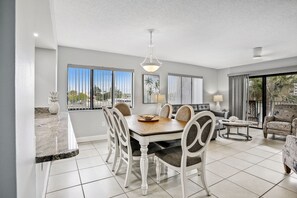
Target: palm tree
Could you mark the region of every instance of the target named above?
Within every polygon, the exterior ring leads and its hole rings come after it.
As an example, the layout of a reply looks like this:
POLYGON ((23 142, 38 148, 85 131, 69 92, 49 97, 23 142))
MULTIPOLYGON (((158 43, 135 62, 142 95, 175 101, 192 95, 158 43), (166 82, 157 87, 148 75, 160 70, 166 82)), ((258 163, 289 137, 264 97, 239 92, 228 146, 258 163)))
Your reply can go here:
POLYGON ((294 95, 292 99, 292 95, 288 92, 294 87, 294 82, 297 82, 297 75, 282 75, 278 76, 273 76, 268 78, 267 83, 267 97, 270 110, 270 112, 272 112, 274 107, 274 102, 275 104, 276 100, 287 102, 294 101, 296 102, 296 99, 294 95))
POLYGON ((152 87, 153 83, 153 79, 152 78, 148 76, 149 77, 146 77, 145 81, 145 85, 149 88, 145 89, 147 90, 147 101, 150 102, 151 102, 151 97, 153 92, 152 87))
POLYGON ((249 93, 249 100, 254 100, 258 101, 262 100, 262 79, 260 78, 250 78, 249 93))
POLYGON ((153 79, 151 77, 147 77, 145 80, 145 85, 150 86, 153 84, 153 79))
POLYGON ((151 98, 153 93, 153 90, 151 86, 150 86, 147 91, 149 97, 148 98, 148 102, 151 102, 151 98))
POLYGON ((159 92, 160 90, 160 82, 158 79, 156 82, 155 80, 154 87, 155 93, 159 92))

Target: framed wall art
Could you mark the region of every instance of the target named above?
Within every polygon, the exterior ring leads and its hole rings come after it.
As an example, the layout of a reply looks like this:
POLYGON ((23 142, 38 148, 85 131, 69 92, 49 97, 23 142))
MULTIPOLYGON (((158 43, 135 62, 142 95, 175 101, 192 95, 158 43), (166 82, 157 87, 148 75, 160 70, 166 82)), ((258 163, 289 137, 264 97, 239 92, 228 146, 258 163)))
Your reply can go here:
POLYGON ((156 99, 156 95, 160 93, 160 77, 159 75, 143 74, 143 104, 155 104, 157 103, 156 99))

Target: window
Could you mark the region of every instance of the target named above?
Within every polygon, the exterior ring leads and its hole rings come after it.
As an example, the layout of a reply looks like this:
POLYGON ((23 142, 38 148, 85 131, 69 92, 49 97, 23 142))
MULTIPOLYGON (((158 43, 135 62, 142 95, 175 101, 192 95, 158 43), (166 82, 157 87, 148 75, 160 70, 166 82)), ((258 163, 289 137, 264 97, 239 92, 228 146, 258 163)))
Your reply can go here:
POLYGON ((132 106, 132 98, 133 94, 132 89, 133 86, 132 85, 133 74, 132 72, 120 71, 115 71, 114 74, 114 102, 116 103, 120 102, 124 102, 131 106, 132 106))
POLYGON ((182 75, 173 74, 169 74, 168 77, 168 103, 175 104, 196 104, 203 103, 203 79, 202 77, 198 77, 182 75))
POLYGON ((68 110, 81 110, 98 109, 104 106, 110 107, 114 104, 118 102, 125 102, 132 106, 133 104, 133 70, 125 70, 109 68, 97 67, 85 67, 72 65, 68 65, 68 89, 67 93, 68 99, 68 110))

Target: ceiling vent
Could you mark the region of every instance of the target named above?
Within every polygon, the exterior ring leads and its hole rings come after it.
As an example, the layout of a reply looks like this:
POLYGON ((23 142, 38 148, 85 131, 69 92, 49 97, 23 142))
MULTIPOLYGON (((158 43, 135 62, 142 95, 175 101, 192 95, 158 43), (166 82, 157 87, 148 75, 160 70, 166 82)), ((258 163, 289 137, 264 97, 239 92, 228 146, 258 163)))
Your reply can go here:
POLYGON ((262 47, 257 47, 253 48, 253 59, 261 59, 262 57, 262 47))

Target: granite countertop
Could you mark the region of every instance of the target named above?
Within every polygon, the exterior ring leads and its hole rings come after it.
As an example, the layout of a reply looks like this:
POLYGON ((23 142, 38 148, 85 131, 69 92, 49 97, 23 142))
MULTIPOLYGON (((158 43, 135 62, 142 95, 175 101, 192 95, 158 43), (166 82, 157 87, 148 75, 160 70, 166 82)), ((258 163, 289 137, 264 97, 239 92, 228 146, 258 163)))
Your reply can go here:
POLYGON ((70 117, 68 113, 60 113, 57 115, 52 115, 49 113, 41 111, 35 111, 35 124, 36 146, 36 163, 38 163, 68 158, 75 156, 79 153, 79 151, 75 135, 73 129, 70 117))

